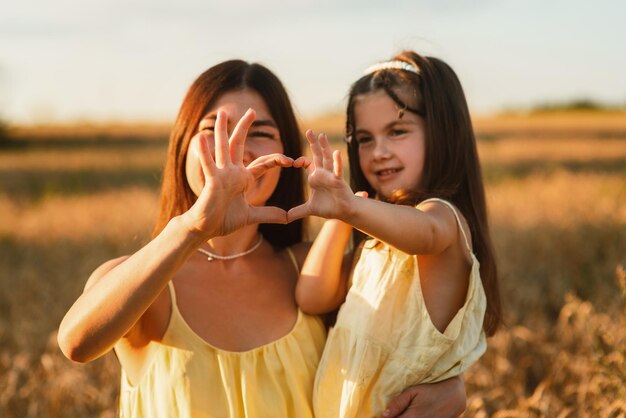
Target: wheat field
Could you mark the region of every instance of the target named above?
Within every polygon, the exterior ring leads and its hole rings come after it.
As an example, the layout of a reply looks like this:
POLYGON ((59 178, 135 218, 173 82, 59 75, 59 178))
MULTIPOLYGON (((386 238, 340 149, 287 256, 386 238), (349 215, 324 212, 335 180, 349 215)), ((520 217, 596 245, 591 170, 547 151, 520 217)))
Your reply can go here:
MULTIPOLYGON (((510 115, 474 120, 487 191, 491 226, 499 262, 506 327, 488 341, 488 352, 465 374, 468 402, 464 417, 626 417, 626 218, 626 113, 569 113, 558 114, 510 115)), ((0 141, 0 417, 115 417, 119 386, 119 367, 113 353, 85 366, 64 359, 56 344, 56 329, 65 312, 80 293, 90 272, 105 260, 135 251, 148 239, 156 209, 158 185, 166 149, 167 126, 74 126, 13 129, 11 140, 0 141)), ((339 147, 341 127, 340 117, 310 121, 305 125, 330 132, 339 147)))

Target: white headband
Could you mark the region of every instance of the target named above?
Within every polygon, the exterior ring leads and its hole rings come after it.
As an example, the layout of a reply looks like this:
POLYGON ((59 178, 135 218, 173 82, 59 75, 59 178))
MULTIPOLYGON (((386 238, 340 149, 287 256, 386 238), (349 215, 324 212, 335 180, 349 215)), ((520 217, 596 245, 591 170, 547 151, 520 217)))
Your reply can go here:
POLYGON ((375 64, 369 67, 364 71, 364 75, 370 74, 380 70, 389 69, 398 69, 411 72, 418 74, 420 73, 419 68, 409 63, 402 61, 396 60, 392 60, 394 61, 389 61, 375 64))

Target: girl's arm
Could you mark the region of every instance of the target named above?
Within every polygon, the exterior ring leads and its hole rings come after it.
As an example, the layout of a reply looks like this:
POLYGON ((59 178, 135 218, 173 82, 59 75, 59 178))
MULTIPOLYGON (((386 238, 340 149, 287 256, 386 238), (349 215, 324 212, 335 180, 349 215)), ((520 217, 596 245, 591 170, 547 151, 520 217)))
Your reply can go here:
POLYGON ((251 207, 245 200, 244 191, 268 169, 277 166, 289 166, 293 163, 290 158, 278 155, 267 155, 255 160, 246 168, 243 164, 243 147, 248 129, 256 117, 252 110, 244 115, 235 128, 230 140, 226 131, 227 115, 222 112, 218 113, 215 129, 215 161, 211 155, 206 137, 200 138, 199 160, 204 174, 204 186, 194 205, 185 213, 172 219, 158 236, 130 257, 111 261, 98 268, 89 280, 84 292, 72 306, 61 322, 58 335, 59 346, 67 357, 76 361, 85 362, 93 360, 109 351, 119 339, 141 326, 140 319, 187 259, 202 243, 213 237, 230 233, 247 224, 263 222, 286 222, 286 214, 282 209, 267 207, 251 207))
POLYGON ((320 314, 329 312, 339 307, 345 298, 347 290, 346 284, 350 266, 349 255, 344 255, 352 231, 352 227, 338 220, 328 220, 324 224, 317 236, 304 262, 296 287, 296 302, 303 311, 310 314, 320 314))
POLYGON ((441 253, 457 239, 458 230, 457 223, 452 212, 447 207, 435 202, 427 202, 419 205, 417 209, 411 206, 393 204, 371 199, 354 199, 351 206, 351 211, 340 218, 357 229, 390 245, 408 254, 432 255, 441 253))
MULTIPOLYGON (((345 252, 353 229, 348 223, 335 219, 329 219, 324 223, 307 256, 296 287, 296 301, 302 310, 311 314, 323 314, 337 309, 343 301, 347 292, 347 281, 351 267, 352 255, 345 252)), ((332 218, 335 205, 346 204, 353 197, 360 200, 367 197, 366 192, 357 192, 356 197, 341 177, 341 159, 330 151, 326 137, 321 137, 324 147, 315 138, 311 130, 305 134, 310 144, 313 158, 302 157, 294 161, 293 166, 306 168, 309 174, 308 179, 311 190, 311 197, 307 203, 291 209, 288 213, 289 221, 313 214, 328 218, 332 218)))

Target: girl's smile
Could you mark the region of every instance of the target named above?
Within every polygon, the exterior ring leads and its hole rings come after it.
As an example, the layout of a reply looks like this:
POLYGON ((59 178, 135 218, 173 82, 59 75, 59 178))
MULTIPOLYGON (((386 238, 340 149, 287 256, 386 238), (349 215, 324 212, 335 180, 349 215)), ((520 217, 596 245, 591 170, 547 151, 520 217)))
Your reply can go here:
POLYGON ((379 182, 386 182, 391 181, 399 176, 399 172, 400 174, 402 170, 402 168, 388 168, 384 169, 378 170, 374 173, 377 177, 379 182))

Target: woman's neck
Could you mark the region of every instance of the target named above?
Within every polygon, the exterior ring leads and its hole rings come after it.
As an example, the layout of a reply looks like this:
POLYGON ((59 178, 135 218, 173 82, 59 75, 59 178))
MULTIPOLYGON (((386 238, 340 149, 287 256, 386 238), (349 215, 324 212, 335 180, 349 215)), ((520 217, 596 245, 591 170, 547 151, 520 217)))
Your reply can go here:
POLYGON ((213 253, 226 256, 246 251, 256 244, 259 240, 259 235, 258 224, 246 226, 228 235, 212 238, 204 245, 202 247, 209 250, 213 253))

